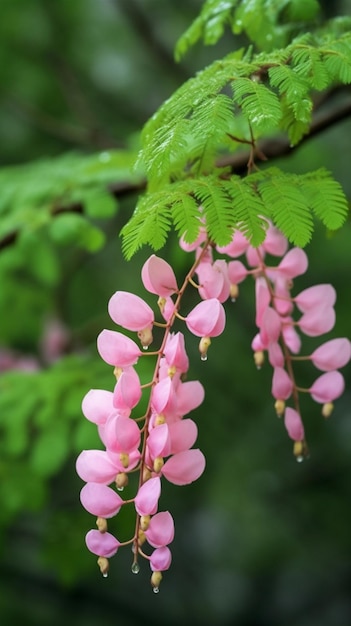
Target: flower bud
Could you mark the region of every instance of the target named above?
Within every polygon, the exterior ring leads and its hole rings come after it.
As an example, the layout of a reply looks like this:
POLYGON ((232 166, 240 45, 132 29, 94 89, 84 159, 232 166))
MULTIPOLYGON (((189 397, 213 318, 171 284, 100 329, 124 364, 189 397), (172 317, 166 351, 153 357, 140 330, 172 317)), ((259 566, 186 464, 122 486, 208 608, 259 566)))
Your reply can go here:
POLYGON ((106 577, 107 577, 109 569, 109 562, 107 558, 105 557, 99 557, 97 561, 97 563, 103 576, 106 577))
POLYGON ((285 404, 284 400, 278 399, 277 399, 274 405, 276 413, 278 417, 282 417, 284 414, 285 408, 285 404))
POLYGON ((96 525, 99 531, 103 533, 106 532, 108 528, 107 521, 106 519, 102 517, 98 517, 96 521, 96 525))
POLYGON ((166 420, 163 414, 158 414, 155 419, 154 426, 155 424, 155 427, 163 424, 167 421, 166 420))
POLYGON ((255 351, 253 355, 255 364, 258 369, 261 368, 264 363, 265 358, 264 353, 263 351, 259 350, 260 351, 255 351))
POLYGON ((140 527, 142 531, 146 531, 148 529, 150 522, 150 515, 142 515, 140 518, 140 527))
POLYGON ((119 458, 123 467, 126 468, 128 467, 129 463, 129 454, 124 452, 122 452, 119 454, 119 458))
POLYGON ((202 337, 199 344, 199 349, 201 357, 201 360, 207 360, 207 351, 211 344, 211 339, 208 337, 202 337))
POLYGON ((116 477, 115 482, 117 489, 122 489, 128 485, 128 476, 126 473, 122 472, 119 472, 116 477))
POLYGON ((333 412, 334 406, 332 402, 326 402, 322 407, 322 416, 325 418, 329 418, 333 412))
POLYGON ((152 573, 151 580, 151 584, 153 588, 158 590, 160 584, 162 580, 162 573, 159 571, 155 571, 152 573))
POLYGON ((156 473, 159 473, 161 470, 164 464, 164 461, 162 457, 157 457, 154 459, 153 468, 156 473))
POLYGON ((233 302, 238 298, 239 294, 239 288, 237 284, 230 284, 230 298, 233 302))
POLYGON ((139 331, 137 334, 142 346, 144 349, 149 347, 153 340, 152 328, 151 326, 139 331))
POLYGON ((147 482, 151 477, 152 475, 150 469, 145 466, 143 470, 143 483, 147 482))

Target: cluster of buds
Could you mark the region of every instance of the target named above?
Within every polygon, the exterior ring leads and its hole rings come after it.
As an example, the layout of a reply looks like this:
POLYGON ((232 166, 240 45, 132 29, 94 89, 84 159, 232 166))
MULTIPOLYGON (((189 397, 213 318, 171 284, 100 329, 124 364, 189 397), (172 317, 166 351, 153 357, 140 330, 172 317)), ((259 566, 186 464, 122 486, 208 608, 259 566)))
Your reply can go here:
POLYGON ((169 568, 171 561, 170 545, 174 536, 174 521, 169 511, 158 511, 162 477, 177 485, 186 485, 200 477, 205 467, 205 458, 200 450, 192 448, 197 438, 197 427, 193 420, 185 416, 200 405, 204 398, 204 389, 199 381, 183 381, 189 365, 183 334, 172 329, 179 318, 192 334, 200 338, 199 347, 201 359, 206 361, 211 338, 221 334, 225 326, 225 313, 223 303, 227 300, 235 301, 239 295, 239 285, 248 275, 254 279, 256 296, 256 324, 258 331, 252 342, 256 367, 261 368, 267 355, 273 370, 272 391, 277 415, 284 418, 285 427, 294 444, 294 454, 299 461, 308 454, 299 402, 301 393, 307 393, 317 402, 322 404, 322 413, 326 418, 331 414, 334 400, 344 391, 344 380, 338 369, 347 364, 351 356, 351 344, 347 338, 332 339, 316 348, 311 355, 301 356, 301 333, 311 337, 317 337, 330 331, 335 323, 335 289, 329 284, 316 285, 292 296, 293 280, 307 270, 308 262, 305 252, 298 248, 288 249, 287 239, 267 221, 266 237, 262 245, 255 249, 238 229, 234 231, 231 242, 225 248, 211 244, 203 224, 196 242, 188 244, 181 238, 180 245, 187 252, 195 251, 195 260, 180 289, 172 268, 165 260, 153 255, 144 264, 141 275, 145 289, 158 297, 158 309, 163 322, 156 321, 153 309, 140 297, 131 293, 118 291, 111 297, 108 308, 111 320, 126 330, 137 334, 141 347, 129 336, 114 330, 103 330, 98 337, 97 346, 101 358, 114 368, 116 383, 113 391, 92 389, 84 398, 82 407, 85 418, 97 424, 99 435, 105 450, 84 450, 77 459, 77 472, 86 483, 81 492, 81 501, 86 510, 96 517, 97 529, 90 530, 86 536, 87 548, 97 556, 101 572, 107 577, 110 559, 122 545, 131 545, 133 553, 132 572, 139 572, 139 557, 148 560, 152 571, 151 586, 158 593, 163 571, 169 568), (134 506, 136 521, 132 537, 122 543, 108 530, 107 519, 115 517, 124 505, 134 506), (310 360, 322 373, 307 390, 296 384, 295 362, 299 360, 310 360), (201 300, 185 317, 181 313, 182 296, 189 285, 196 288, 201 300), (137 371, 138 359, 151 356, 155 359, 152 379, 142 384, 137 371), (123 499, 121 493, 129 482, 130 473, 138 476, 133 498, 123 499), (163 329, 162 345, 155 351, 149 351, 155 325, 163 329), (147 393, 146 410, 140 415, 140 403, 147 393), (276 266, 265 262, 275 257, 280 259, 276 266))
POLYGON ((142 268, 142 281, 148 291, 158 296, 159 310, 164 322, 155 321, 154 311, 143 299, 132 293, 118 291, 111 297, 108 308, 111 319, 124 329, 137 333, 141 346, 128 336, 115 330, 102 330, 97 341, 98 351, 103 360, 114 368, 116 383, 113 391, 98 389, 90 390, 83 399, 82 408, 85 417, 96 424, 104 450, 85 450, 77 457, 77 474, 86 482, 80 493, 81 502, 85 509, 96 517, 97 529, 90 530, 86 536, 86 543, 89 550, 98 556, 98 564, 103 575, 108 576, 109 560, 122 545, 131 545, 133 553, 132 572, 138 573, 140 556, 148 560, 152 571, 151 582, 154 591, 158 592, 163 573, 171 565, 171 553, 169 546, 174 536, 174 521, 169 511, 158 511, 162 477, 177 485, 186 485, 200 477, 205 467, 205 459, 201 450, 192 448, 197 438, 197 426, 193 420, 185 416, 198 407, 204 399, 204 389, 199 381, 183 381, 189 365, 183 333, 172 331, 175 320, 179 318, 193 334, 199 337, 201 358, 206 359, 210 338, 221 334, 225 325, 225 315, 223 305, 215 298, 199 302, 185 318, 179 312, 182 296, 201 258, 196 261, 179 290, 172 267, 164 260, 152 255, 142 268), (121 543, 108 529, 107 520, 116 516, 124 505, 134 506, 136 520, 133 537, 121 543), (156 359, 152 380, 142 384, 136 368, 139 358, 152 356, 156 359), (153 340, 153 326, 160 326, 164 332, 160 348, 156 352, 147 351, 153 340), (128 484, 131 473, 138 475, 134 498, 123 499, 121 493, 128 484), (148 393, 147 409, 142 416, 138 410, 144 393, 148 393))

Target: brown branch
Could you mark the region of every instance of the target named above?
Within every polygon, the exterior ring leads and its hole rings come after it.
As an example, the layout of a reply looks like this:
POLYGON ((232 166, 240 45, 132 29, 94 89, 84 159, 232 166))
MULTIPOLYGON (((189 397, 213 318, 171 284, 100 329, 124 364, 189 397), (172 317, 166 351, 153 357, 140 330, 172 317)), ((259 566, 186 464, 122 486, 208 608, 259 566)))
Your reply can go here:
MULTIPOLYGON (((264 140, 258 144, 256 154, 270 160, 280 158, 286 156, 295 151, 302 145, 319 134, 351 116, 351 99, 336 103, 333 109, 323 110, 318 111, 313 118, 309 132, 300 142, 297 146, 292 147, 286 137, 264 140)), ((218 159, 217 166, 222 167, 230 167, 232 172, 239 175, 247 173, 247 166, 250 155, 250 151, 244 151, 218 159)), ((116 198, 120 198, 130 195, 140 193, 145 190, 147 182, 146 179, 137 182, 123 181, 110 185, 111 192, 116 198)), ((19 232, 17 229, 3 236, 0 240, 0 250, 1 250, 15 243, 19 232)), ((71 206, 63 207, 62 210, 69 211, 83 211, 83 208, 76 204, 71 206)), ((59 213, 61 209, 56 209, 53 213, 54 216, 59 213)))

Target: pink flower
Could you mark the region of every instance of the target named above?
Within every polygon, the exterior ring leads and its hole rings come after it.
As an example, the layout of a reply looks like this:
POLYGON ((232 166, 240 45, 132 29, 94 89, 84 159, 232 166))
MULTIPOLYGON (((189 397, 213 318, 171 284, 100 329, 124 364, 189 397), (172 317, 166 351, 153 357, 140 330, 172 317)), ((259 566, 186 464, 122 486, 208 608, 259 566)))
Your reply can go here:
POLYGON ((302 249, 298 248, 293 248, 288 251, 285 256, 279 264, 275 269, 280 274, 285 276, 285 278, 291 279, 303 274, 306 272, 308 265, 308 259, 306 253, 302 249))
POLYGON ((195 306, 185 319, 186 324, 189 330, 195 335, 201 337, 214 337, 219 335, 223 332, 225 325, 225 312, 223 307, 219 300, 213 298, 201 302, 195 306))
POLYGON ((97 341, 98 352, 105 362, 116 367, 127 367, 136 363, 139 357, 142 354, 137 345, 129 338, 118 332, 104 329, 99 335, 97 341))
POLYGON ((248 276, 248 271, 241 261, 230 261, 228 264, 228 273, 229 279, 231 284, 238 284, 242 282, 248 276))
POLYGON ((197 408, 197 407, 201 405, 204 399, 205 392, 202 384, 198 381, 188 381, 186 382, 180 382, 177 387, 176 391, 177 397, 177 410, 178 414, 182 416, 197 408))
POLYGON ((345 385, 343 376, 337 371, 330 371, 317 378, 309 390, 312 397, 315 401, 322 404, 331 402, 337 398, 343 393, 345 385))
POLYGON ((82 403, 82 411, 85 417, 90 421, 97 424, 104 424, 110 414, 114 411, 113 400, 113 393, 109 391, 97 389, 92 389, 84 396, 82 403))
POLYGON ((315 337, 328 332, 335 326, 335 310, 331 306, 321 307, 315 307, 307 310, 298 321, 298 326, 304 334, 315 337))
POLYGON ((167 545, 173 541, 174 537, 174 522, 171 514, 167 511, 165 512, 160 512, 153 516, 145 533, 148 543, 155 548, 160 548, 167 545))
POLYGON ((124 503, 123 499, 111 488, 103 484, 97 483, 87 483, 82 489, 80 493, 80 499, 83 506, 89 513, 98 517, 111 518, 117 514, 124 503))
POLYGON ((110 417, 105 425, 104 434, 104 442, 106 446, 111 452, 118 453, 130 453, 135 450, 137 450, 140 444, 140 430, 136 422, 132 419, 117 414, 110 417))
POLYGON ((302 421, 300 416, 298 412, 293 408, 287 407, 285 410, 285 414, 284 421, 286 429, 288 433, 289 437, 295 441, 302 441, 304 438, 304 429, 302 421))
POLYGON ((154 315, 153 311, 147 303, 141 298, 135 294, 123 291, 118 291, 109 299, 108 309, 110 316, 115 323, 130 331, 139 331, 151 327, 154 321, 154 315))
POLYGON ((262 277, 258 277, 255 282, 256 302, 256 318, 255 322, 257 327, 261 328, 262 320, 263 316, 269 306, 271 299, 270 293, 267 284, 266 280, 262 277))
POLYGON ((249 246, 249 242, 245 236, 238 230, 235 230, 232 239, 230 243, 225 246, 215 246, 218 251, 234 258, 240 256, 245 253, 249 246))
POLYGON ((338 369, 346 365, 349 361, 351 357, 351 342, 346 338, 337 338, 326 342, 317 348, 310 357, 314 365, 319 369, 323 371, 329 371, 338 369))
POLYGON ((267 307, 264 312, 262 317, 260 335, 263 347, 267 348, 271 342, 277 342, 280 335, 281 327, 281 319, 277 312, 271 307, 267 307))
POLYGON ((300 311, 304 313, 311 309, 319 307, 325 308, 334 306, 336 299, 336 293, 334 288, 329 284, 320 284, 308 288, 299 293, 294 299, 295 302, 300 311))
POLYGON ((168 480, 174 484, 179 485, 184 485, 189 484, 199 478, 203 472, 205 467, 205 457, 199 449, 193 449, 180 452, 169 458, 163 466, 161 472, 165 477, 168 480))
POLYGON ((134 501, 135 507, 139 515, 153 515, 156 513, 159 499, 161 491, 161 482, 159 477, 154 477, 143 483, 139 489, 134 501))
POLYGON ((167 339, 165 347, 163 353, 165 357, 168 367, 175 367, 180 373, 184 373, 188 370, 189 366, 189 360, 185 348, 184 336, 180 331, 174 334, 170 333, 167 339))
POLYGON ((115 386, 113 396, 113 406, 120 411, 125 411, 129 414, 131 409, 135 407, 139 402, 142 396, 142 392, 139 377, 137 373, 133 367, 129 367, 124 369, 118 380, 117 384, 115 386))
POLYGON ((150 558, 150 566, 152 571, 163 571, 168 570, 171 564, 172 557, 171 552, 167 546, 164 546, 159 548, 155 549, 150 558))
POLYGON ((100 531, 96 530, 90 530, 87 534, 85 538, 86 544, 89 550, 94 554, 98 556, 103 556, 108 558, 115 555, 120 545, 119 541, 110 533, 108 532, 101 533, 100 531))
POLYGON ((166 297, 170 296, 178 291, 178 288, 175 275, 171 266, 161 258, 155 255, 151 255, 148 260, 144 263, 141 275, 144 286, 149 292, 162 297, 166 297))
POLYGON ((177 399, 176 392, 173 381, 170 377, 166 377, 159 381, 154 387, 152 391, 151 401, 151 405, 154 412, 158 414, 163 414, 172 416, 176 412, 177 404, 177 399))
POLYGON ((275 367, 274 370, 272 384, 272 394, 275 399, 283 400, 287 400, 290 396, 292 392, 293 388, 293 384, 289 376, 285 370, 281 367, 275 367))

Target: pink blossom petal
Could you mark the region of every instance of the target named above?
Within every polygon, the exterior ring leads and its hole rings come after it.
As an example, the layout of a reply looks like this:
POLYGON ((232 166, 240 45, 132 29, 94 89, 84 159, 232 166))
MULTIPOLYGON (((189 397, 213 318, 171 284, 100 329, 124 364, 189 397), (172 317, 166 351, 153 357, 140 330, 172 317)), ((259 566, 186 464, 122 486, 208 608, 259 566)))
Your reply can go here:
POLYGON ((147 440, 147 444, 151 459, 153 460, 158 457, 168 456, 171 453, 170 448, 170 440, 169 429, 168 425, 165 423, 156 426, 150 432, 147 440))
POLYGON ((135 508, 139 515, 154 515, 157 510, 158 502, 161 492, 161 481, 158 476, 150 479, 141 485, 135 498, 134 502, 135 508))
POLYGON ((114 462, 110 459, 105 451, 99 450, 83 450, 77 458, 76 466, 76 470, 81 479, 87 482, 94 482, 108 484, 115 480, 116 475, 119 471, 114 462))
POLYGON ((315 337, 328 332, 335 326, 335 311, 333 307, 316 307, 308 310, 303 314, 298 322, 298 326, 304 334, 315 337))
POLYGON ((300 311, 304 313, 313 308, 320 307, 333 307, 336 300, 336 292, 333 286, 329 284, 321 284, 319 285, 315 285, 304 290, 297 295, 294 299, 295 302, 300 311))
POLYGON ((322 404, 333 401, 343 393, 345 386, 344 379, 341 373, 337 371, 329 371, 316 379, 311 387, 309 391, 313 399, 317 402, 322 404))
POLYGON ((177 409, 178 415, 185 415, 195 409, 203 403, 205 393, 204 388, 199 381, 188 381, 183 383, 180 382, 177 388, 177 409))
POLYGON ((285 410, 285 414, 284 421, 286 429, 288 433, 289 437, 295 441, 302 441, 304 438, 304 429, 302 421, 300 416, 298 412, 294 409, 288 406, 285 410))
POLYGON ((170 413, 171 414, 175 412, 177 408, 177 398, 175 389, 173 381, 170 377, 166 377, 158 382, 154 387, 152 391, 151 400, 151 406, 155 413, 160 414, 170 413))
POLYGON ((290 351, 294 354, 299 354, 301 347, 301 339, 294 326, 291 318, 286 318, 282 320, 283 325, 282 328, 282 334, 286 345, 290 351))
POLYGON ((123 291, 118 291, 110 298, 108 306, 109 315, 115 323, 131 331, 140 331, 152 325, 154 320, 154 315, 153 311, 147 303, 141 298, 135 294, 123 291))
POLYGON ((247 250, 246 253, 246 258, 247 262, 250 267, 259 267, 262 262, 265 256, 265 252, 262 246, 255 248, 254 247, 250 245, 247 250))
POLYGON ((207 233, 205 228, 201 227, 200 228, 198 236, 195 241, 191 243, 187 243, 184 238, 184 236, 180 237, 179 244, 182 249, 187 252, 191 252, 195 250, 203 243, 206 241, 207 237, 207 233))
POLYGON ((274 367, 283 367, 285 361, 283 352, 278 342, 271 342, 268 347, 268 357, 270 364, 274 367))
POLYGON ((120 453, 113 452, 107 448, 107 455, 116 466, 119 472, 129 472, 133 470, 138 464, 140 460, 141 456, 140 452, 136 449, 129 452, 128 455, 129 462, 126 468, 124 464, 125 459, 121 460, 120 453))
POLYGON ((223 307, 219 300, 213 298, 201 302, 195 306, 185 319, 188 329, 195 335, 201 337, 214 337, 219 335, 223 332, 225 325, 225 312, 223 307))
POLYGON ((266 252, 274 256, 282 257, 286 253, 288 246, 288 241, 282 233, 278 229, 271 225, 267 230, 265 239, 262 246, 266 252))
POLYGON ((186 450, 190 449, 195 442, 197 438, 198 431, 197 426, 193 420, 189 419, 184 419, 170 424, 168 428, 169 428, 170 445, 170 450, 169 454, 173 455, 186 450))
POLYGON ((172 558, 171 552, 167 546, 163 546, 165 547, 156 548, 152 554, 150 558, 150 566, 152 571, 163 571, 168 570, 171 564, 172 558))
POLYGON ((231 284, 238 284, 242 282, 247 277, 248 273, 247 269, 242 262, 238 261, 230 261, 228 264, 228 273, 229 279, 231 284))
POLYGON ((281 329, 281 319, 277 312, 271 307, 267 307, 262 317, 260 336, 263 344, 267 348, 271 342, 277 342, 280 335, 281 329))
POLYGON ((262 323, 262 318, 270 303, 271 298, 269 290, 267 284, 266 280, 262 277, 258 277, 255 282, 256 304, 256 320, 255 322, 257 327, 260 328, 262 323))
POLYGON ((99 354, 105 362, 116 367, 127 367, 136 363, 139 357, 142 354, 135 342, 121 333, 104 329, 99 335, 97 339, 97 345, 99 354))
POLYGON ((117 414, 117 415, 110 416, 109 420, 106 422, 104 432, 104 441, 106 446, 111 452, 120 453, 129 453, 138 448, 140 444, 140 430, 136 422, 132 419, 117 414))
POLYGON ((167 297, 165 298, 164 299, 163 305, 161 308, 161 313, 164 319, 168 322, 171 318, 175 311, 175 305, 171 297, 167 297))
POLYGON ((82 403, 82 410, 85 417, 90 421, 97 424, 105 424, 107 417, 114 411, 113 402, 113 393, 109 391, 97 389, 92 389, 84 396, 82 403))
POLYGON ((294 278, 306 272, 308 265, 308 259, 306 253, 302 249, 298 248, 294 248, 289 250, 276 269, 279 273, 290 279, 294 278))
POLYGON ((151 518, 148 528, 145 533, 148 543, 155 548, 160 548, 167 545, 173 541, 174 537, 174 522, 172 516, 168 511, 163 512, 159 512, 151 518))
POLYGON ((198 265, 196 272, 199 280, 200 285, 199 290, 199 294, 202 299, 218 298, 219 294, 220 294, 224 284, 224 278, 223 274, 215 269, 214 265, 206 262, 203 262, 198 265))
POLYGON ((290 296, 290 292, 287 284, 287 280, 277 275, 274 282, 274 296, 275 308, 280 316, 286 316, 290 314, 293 310, 293 303, 290 296))
POLYGON ((205 465, 205 458, 202 452, 198 449, 192 449, 177 453, 168 459, 162 468, 161 472, 165 477, 168 480, 174 484, 179 485, 186 485, 198 479, 204 471, 205 465))
POLYGON ((86 544, 89 550, 95 555, 109 558, 113 556, 117 551, 120 545, 119 541, 110 533, 108 532, 101 533, 99 530, 90 530, 87 534, 85 538, 86 544))
POLYGON ((148 260, 144 263, 141 274, 143 285, 149 292, 162 297, 166 297, 170 296, 178 291, 176 279, 173 269, 165 260, 155 255, 151 255, 148 260))
POLYGON ((82 489, 80 493, 80 499, 83 506, 89 513, 98 517, 111 518, 117 514, 124 503, 123 499, 112 489, 104 484, 96 483, 87 483, 82 489))
POLYGON ((124 369, 118 380, 117 384, 115 386, 113 396, 113 403, 114 407, 122 411, 134 408, 140 401, 142 394, 141 386, 139 377, 136 371, 132 366, 124 369))
POLYGON ((293 388, 293 384, 289 376, 285 370, 281 367, 275 367, 274 370, 272 382, 272 394, 275 399, 283 400, 287 400, 290 396, 293 388))
POLYGON ((254 352, 258 352, 262 351, 266 349, 266 346, 263 344, 262 339, 260 333, 257 333, 253 339, 251 343, 251 347, 254 352))
POLYGON ((314 365, 319 369, 323 371, 329 371, 338 369, 345 366, 350 361, 351 355, 351 344, 348 338, 337 338, 326 342, 320 346, 312 353, 311 358, 314 365))
POLYGON ((221 253, 226 254, 231 257, 238 257, 245 253, 249 246, 249 242, 243 234, 239 230, 235 230, 233 236, 232 241, 225 246, 216 246, 216 249, 221 253))
POLYGON ((176 367, 176 369, 182 373, 184 373, 188 370, 189 364, 189 360, 185 348, 184 336, 181 332, 177 332, 168 336, 165 347, 163 352, 168 365, 176 367))

